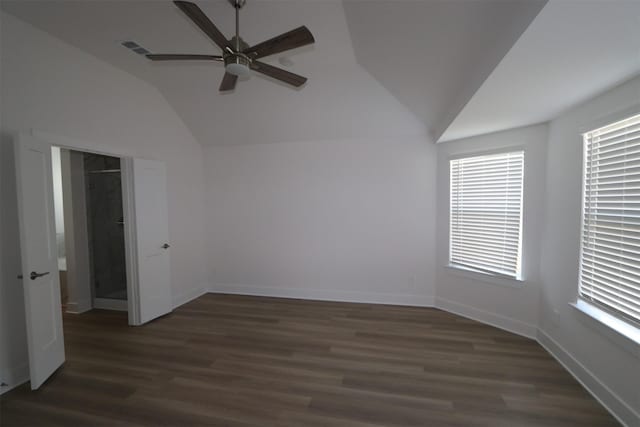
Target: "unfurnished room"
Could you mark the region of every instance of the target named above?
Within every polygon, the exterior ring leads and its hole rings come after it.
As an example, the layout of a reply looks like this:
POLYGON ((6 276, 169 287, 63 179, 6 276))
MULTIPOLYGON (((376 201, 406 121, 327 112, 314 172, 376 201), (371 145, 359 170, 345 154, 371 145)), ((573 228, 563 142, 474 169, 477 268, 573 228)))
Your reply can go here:
POLYGON ((448 427, 640 427, 640 0, 0 0, 0 426, 448 427))

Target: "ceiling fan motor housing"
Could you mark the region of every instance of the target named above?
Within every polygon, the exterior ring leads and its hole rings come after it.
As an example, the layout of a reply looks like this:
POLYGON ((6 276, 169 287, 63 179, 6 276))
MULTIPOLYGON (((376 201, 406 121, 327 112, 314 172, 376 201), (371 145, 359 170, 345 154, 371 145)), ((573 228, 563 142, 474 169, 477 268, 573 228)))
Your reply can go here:
POLYGON ((248 76, 250 72, 250 67, 251 61, 249 57, 241 52, 247 48, 248 48, 248 44, 241 38, 235 36, 231 38, 230 42, 234 49, 234 53, 227 52, 224 56, 225 70, 230 73, 241 77, 248 76))
POLYGON ((225 66, 225 70, 231 74, 236 75, 241 77, 250 75, 250 60, 245 55, 241 54, 229 54, 224 57, 225 66))

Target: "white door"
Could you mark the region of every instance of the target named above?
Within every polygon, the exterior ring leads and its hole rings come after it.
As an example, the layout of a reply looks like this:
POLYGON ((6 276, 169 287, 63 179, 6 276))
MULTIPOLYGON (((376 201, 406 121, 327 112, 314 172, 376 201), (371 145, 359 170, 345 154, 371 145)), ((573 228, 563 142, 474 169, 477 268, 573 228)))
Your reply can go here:
POLYGON ((133 171, 135 222, 137 242, 138 272, 140 319, 142 324, 172 311, 173 306, 172 301, 170 269, 170 247, 168 227, 168 213, 165 164, 161 162, 138 159, 133 159, 133 171))
POLYGON ((65 360, 62 320, 62 312, 58 269, 57 264, 57 252, 53 196, 51 153, 51 146, 29 135, 20 135, 15 147, 18 203, 22 262, 22 271, 25 302, 31 389, 37 389, 65 360))

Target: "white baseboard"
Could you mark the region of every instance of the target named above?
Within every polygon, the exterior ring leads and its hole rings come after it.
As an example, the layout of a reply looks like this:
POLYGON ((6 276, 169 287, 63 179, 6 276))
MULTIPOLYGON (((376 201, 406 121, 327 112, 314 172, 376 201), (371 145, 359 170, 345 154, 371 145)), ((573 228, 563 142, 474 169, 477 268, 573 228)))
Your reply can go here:
POLYGON ((494 313, 442 298, 436 296, 435 303, 436 307, 446 311, 502 329, 529 338, 536 339, 537 333, 537 327, 519 320, 504 316, 494 313))
POLYGON ((573 377, 621 423, 626 426, 640 426, 640 414, 625 402, 572 355, 557 342, 542 330, 538 329, 537 336, 537 340, 573 377))
POLYGON ((92 304, 90 299, 76 302, 67 302, 66 308, 66 312, 74 314, 80 314, 88 311, 92 309, 92 304))
POLYGON ((510 332, 536 340, 596 398, 605 408, 625 426, 640 426, 640 417, 636 411, 620 398, 576 359, 550 337, 534 325, 515 319, 442 298, 434 298, 430 296, 378 293, 352 292, 329 290, 318 290, 252 286, 240 285, 218 284, 210 287, 209 292, 259 296, 347 302, 389 304, 432 307, 433 306, 452 313, 503 329, 510 332))
POLYGON ((302 299, 327 301, 361 303, 367 303, 411 306, 430 307, 434 307, 434 297, 428 295, 400 294, 369 292, 362 292, 292 288, 269 287, 223 284, 218 284, 210 287, 209 292, 214 293, 220 293, 257 296, 302 299))
MULTIPOLYGON (((445 299, 422 295, 360 292, 291 288, 265 287, 240 285, 219 284, 211 286, 203 286, 173 297, 174 309, 208 292, 219 293, 329 301, 399 305, 429 307, 436 307, 449 312, 484 323, 530 338, 536 339, 555 359, 619 421, 626 426, 640 426, 640 414, 625 402, 572 355, 545 332, 530 324, 514 319, 445 299)), ((0 378, 7 386, 0 387, 0 395, 29 380, 29 368, 27 362, 8 372, 2 372, 0 378)))
POLYGON ((173 296, 173 307, 174 309, 195 299, 208 292, 209 292, 209 286, 204 286, 173 296))
POLYGON ((25 382, 29 381, 29 365, 27 361, 9 370, 0 373, 0 383, 6 384, 6 386, 0 386, 0 395, 5 393, 20 385, 24 384, 25 382))

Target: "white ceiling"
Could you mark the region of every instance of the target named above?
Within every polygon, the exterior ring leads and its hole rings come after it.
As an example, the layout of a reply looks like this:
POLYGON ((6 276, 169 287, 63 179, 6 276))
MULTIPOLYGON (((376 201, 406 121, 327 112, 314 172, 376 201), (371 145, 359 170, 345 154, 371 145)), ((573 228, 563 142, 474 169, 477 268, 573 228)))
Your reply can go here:
POLYGON ((431 0, 427 1, 348 1, 344 3, 348 23, 357 60, 366 69, 387 89, 423 121, 435 139, 440 135, 507 52, 543 7, 547 0, 504 0, 458 1, 431 0))
POLYGON ((457 139, 547 121, 564 111, 640 73, 640 0, 616 0, 602 1, 550 0, 533 22, 442 135, 439 142, 457 139))
MULTIPOLYGON (((301 25, 307 25, 317 39, 315 45, 288 53, 292 66, 284 67, 310 78, 302 90, 294 90, 259 75, 240 83, 233 93, 219 94, 217 88, 224 72, 221 65, 213 63, 152 63, 120 46, 119 41, 131 39, 155 53, 218 53, 218 49, 169 1, 3 1, 1 9, 79 48, 156 86, 186 123, 196 138, 204 145, 302 141, 360 137, 438 133, 467 101, 544 4, 544 0, 436 0, 420 1, 368 0, 364 1, 314 0, 249 1, 241 13, 241 35, 250 45, 301 25)), ((225 0, 201 1, 197 2, 226 35, 233 34, 233 9, 225 0)), ((265 61, 281 67, 276 56, 265 61)))

